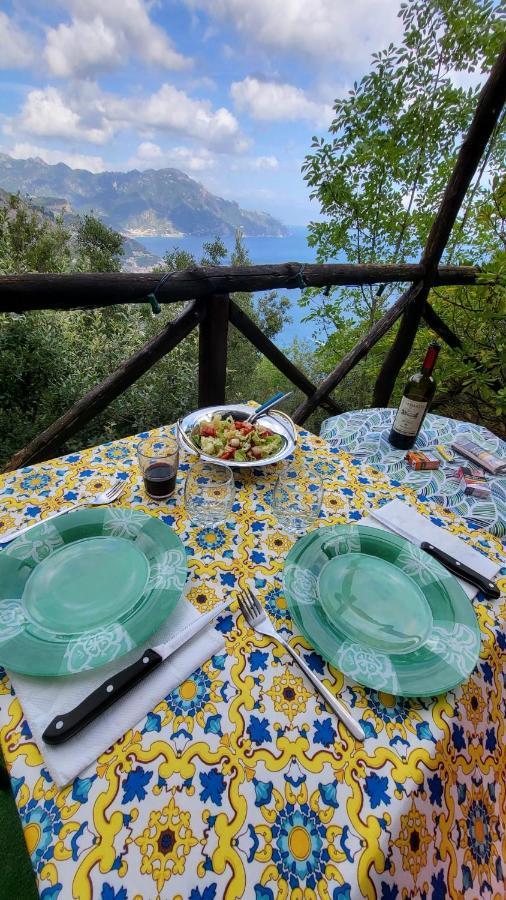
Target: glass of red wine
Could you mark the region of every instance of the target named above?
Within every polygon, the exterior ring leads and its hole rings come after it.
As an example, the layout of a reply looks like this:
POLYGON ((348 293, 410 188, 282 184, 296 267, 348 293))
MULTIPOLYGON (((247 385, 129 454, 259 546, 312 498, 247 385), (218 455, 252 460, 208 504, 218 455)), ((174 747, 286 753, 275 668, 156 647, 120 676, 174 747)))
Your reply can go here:
POLYGON ((179 448, 176 439, 171 436, 163 437, 152 437, 141 442, 137 447, 137 454, 146 492, 152 499, 159 500, 168 498, 174 493, 179 461, 179 448))

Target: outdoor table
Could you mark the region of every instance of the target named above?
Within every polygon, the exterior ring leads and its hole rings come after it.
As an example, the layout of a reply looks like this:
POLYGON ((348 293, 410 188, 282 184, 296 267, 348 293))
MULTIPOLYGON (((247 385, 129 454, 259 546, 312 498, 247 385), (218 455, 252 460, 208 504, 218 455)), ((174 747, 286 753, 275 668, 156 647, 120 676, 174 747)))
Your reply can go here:
MULTIPOLYGON (((506 813, 505 632, 506 567, 499 580, 502 601, 474 601, 483 636, 480 660, 470 680, 452 693, 435 698, 404 700, 361 687, 324 663, 301 636, 294 634, 291 642, 330 688, 340 694, 366 731, 364 744, 355 742, 279 646, 250 630, 235 609, 220 620, 227 647, 164 699, 71 785, 59 790, 52 782, 6 675, 0 683, 0 740, 41 895, 46 900, 153 900, 158 897, 203 900, 218 898, 329 898, 333 900, 414 898, 503 897, 506 813)), ((279 529, 269 507, 277 468, 243 470, 236 475, 237 492, 231 520, 222 526, 190 527, 181 498, 190 457, 183 458, 175 497, 158 503, 146 499, 135 460, 136 438, 127 438, 2 476, 0 483, 1 531, 50 512, 73 498, 81 485, 94 494, 119 473, 129 485, 120 502, 157 515, 177 530, 187 549, 191 574, 188 599, 203 611, 211 608, 240 586, 251 585, 282 635, 293 634, 282 591, 283 561, 293 540, 279 529)), ((469 527, 463 519, 426 501, 305 431, 301 431, 296 456, 316 464, 326 487, 320 525, 359 521, 368 508, 398 496, 490 557, 502 559, 499 539, 469 527)))
MULTIPOLYGON (((391 478, 394 486, 408 486, 417 492, 420 502, 430 500, 445 507, 468 521, 470 528, 483 529, 501 537, 506 535, 506 476, 486 476, 491 488, 490 498, 482 499, 466 494, 462 480, 457 474, 460 466, 465 466, 478 473, 480 467, 458 455, 455 462, 443 461, 439 470, 413 471, 404 460, 406 451, 396 449, 387 441, 396 411, 396 409, 374 409, 354 410, 325 420, 321 427, 320 436, 327 440, 331 448, 350 453, 391 478)), ((506 461, 506 443, 483 426, 429 413, 424 421, 414 449, 429 451, 440 444, 449 451, 454 440, 471 440, 506 461)))

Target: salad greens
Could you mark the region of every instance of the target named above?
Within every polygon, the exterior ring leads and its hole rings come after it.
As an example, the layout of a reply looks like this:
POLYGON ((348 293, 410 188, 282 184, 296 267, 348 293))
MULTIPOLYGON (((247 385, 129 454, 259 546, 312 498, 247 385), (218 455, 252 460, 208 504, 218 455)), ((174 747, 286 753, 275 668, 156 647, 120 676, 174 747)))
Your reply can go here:
POLYGON ((283 447, 284 441, 283 437, 258 423, 252 425, 229 416, 222 418, 220 414, 215 414, 211 420, 204 420, 193 430, 191 435, 193 443, 207 455, 230 461, 259 461, 275 454, 283 447))

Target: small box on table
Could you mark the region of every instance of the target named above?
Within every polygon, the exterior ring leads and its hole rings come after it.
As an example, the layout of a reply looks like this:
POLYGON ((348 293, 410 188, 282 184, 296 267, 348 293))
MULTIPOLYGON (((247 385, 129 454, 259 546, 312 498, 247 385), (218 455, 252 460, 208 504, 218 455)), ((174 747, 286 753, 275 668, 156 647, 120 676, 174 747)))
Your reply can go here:
POLYGON ((433 454, 420 451, 408 451, 405 457, 406 460, 412 469, 417 470, 435 470, 440 467, 441 461, 434 456, 433 454))

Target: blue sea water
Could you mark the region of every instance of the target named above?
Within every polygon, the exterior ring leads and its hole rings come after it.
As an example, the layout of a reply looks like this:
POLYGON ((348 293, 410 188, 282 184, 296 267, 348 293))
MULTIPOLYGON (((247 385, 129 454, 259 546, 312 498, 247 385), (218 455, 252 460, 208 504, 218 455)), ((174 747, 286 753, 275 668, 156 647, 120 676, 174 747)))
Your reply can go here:
MULTIPOLYGON (((307 245, 307 228, 294 226, 286 237, 244 237, 244 243, 252 264, 277 264, 285 262, 311 263, 316 261, 316 250, 307 245)), ((301 292, 298 288, 292 290, 282 290, 282 294, 289 297, 292 302, 290 313, 292 321, 286 325, 280 335, 276 338, 276 342, 284 346, 289 345, 295 338, 314 342, 315 323, 304 323, 303 320, 308 311, 299 306, 298 301, 301 292)), ((161 257, 169 250, 176 248, 183 249, 192 254, 199 260, 203 253, 203 243, 213 239, 213 235, 208 236, 162 237, 143 237, 140 242, 150 251, 161 257)), ((231 236, 223 238, 223 242, 230 252, 233 248, 235 239, 231 236)))

